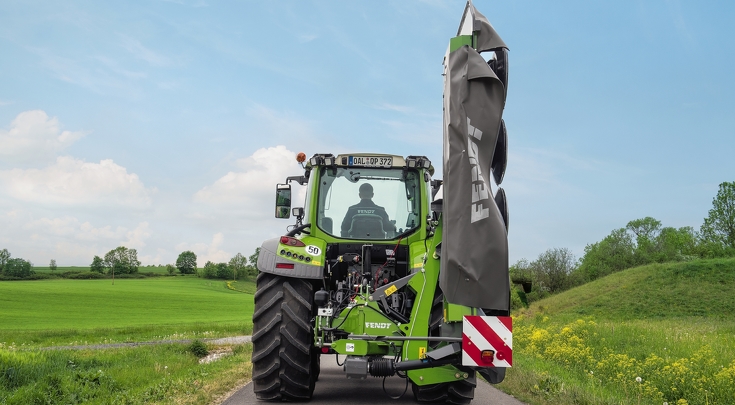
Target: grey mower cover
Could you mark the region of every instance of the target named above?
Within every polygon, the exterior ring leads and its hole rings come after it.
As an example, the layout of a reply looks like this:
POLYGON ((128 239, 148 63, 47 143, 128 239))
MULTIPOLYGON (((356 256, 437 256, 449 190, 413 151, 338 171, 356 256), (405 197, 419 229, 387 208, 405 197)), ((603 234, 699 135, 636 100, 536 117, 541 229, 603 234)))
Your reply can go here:
MULTIPOLYGON (((509 311, 508 247, 506 226, 491 189, 491 168, 500 127, 505 98, 505 87, 480 54, 470 46, 466 45, 449 53, 447 60, 444 92, 443 211, 443 228, 440 285, 448 302, 468 306, 494 310, 509 311)), ((483 49, 495 49, 506 46, 484 17, 468 2, 460 29, 461 34, 466 35, 463 27, 470 18, 476 35, 476 44, 483 49)))

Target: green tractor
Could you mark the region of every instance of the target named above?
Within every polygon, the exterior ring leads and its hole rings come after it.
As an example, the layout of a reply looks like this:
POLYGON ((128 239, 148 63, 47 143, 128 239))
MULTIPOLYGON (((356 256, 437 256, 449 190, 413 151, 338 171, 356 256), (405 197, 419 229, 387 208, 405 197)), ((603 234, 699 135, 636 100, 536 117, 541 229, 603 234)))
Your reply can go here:
POLYGON ((257 264, 259 270, 253 318, 253 386, 258 399, 273 401, 301 401, 311 399, 319 375, 321 355, 335 355, 347 378, 405 378, 418 402, 471 403, 478 373, 491 383, 500 383, 513 359, 507 248, 507 205, 502 187, 492 196, 490 176, 500 185, 505 168, 507 137, 498 109, 502 112, 507 82, 507 50, 504 44, 491 41, 494 58, 484 63, 483 75, 461 80, 461 63, 471 63, 487 41, 489 23, 469 2, 457 37, 452 39, 446 60, 444 180, 433 180, 434 167, 427 157, 366 153, 313 155, 307 162, 300 153, 304 174, 290 177, 276 188, 276 218, 296 218, 288 234, 263 242, 257 264), (306 186, 304 207, 292 207, 291 182, 306 186), (456 102, 454 94, 479 94, 478 89, 484 89, 486 100, 479 102, 468 96, 456 102), (441 187, 444 198, 434 200, 441 187), (465 103, 460 109, 451 103, 465 103))

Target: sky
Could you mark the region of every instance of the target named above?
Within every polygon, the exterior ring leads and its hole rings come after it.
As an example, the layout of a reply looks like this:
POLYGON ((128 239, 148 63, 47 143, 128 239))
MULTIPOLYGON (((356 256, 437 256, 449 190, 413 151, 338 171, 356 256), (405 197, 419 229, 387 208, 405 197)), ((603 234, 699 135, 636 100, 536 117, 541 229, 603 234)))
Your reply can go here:
MULTIPOLYGON (((122 245, 136 250, 143 265, 173 263, 183 250, 193 250, 200 264, 227 261, 238 252, 248 256, 266 239, 281 235, 292 221, 274 219, 275 184, 301 172, 295 154, 369 152, 428 156, 442 173, 442 61, 450 37, 456 35, 465 2, 461 0, 347 1, 275 1, 143 0, 119 2, 0 1, 0 249, 44 267, 54 258, 60 266, 88 266, 94 257, 122 245)), ((508 128, 509 158, 504 182, 510 213, 509 246, 511 264, 523 258, 532 260, 549 248, 567 248, 580 258, 585 248, 631 220, 652 215, 666 226, 700 228, 721 182, 735 181, 735 31, 735 1, 683 2, 672 0, 590 2, 566 0, 547 2, 474 0, 475 7, 487 17, 510 49, 510 75, 504 119, 508 128)))

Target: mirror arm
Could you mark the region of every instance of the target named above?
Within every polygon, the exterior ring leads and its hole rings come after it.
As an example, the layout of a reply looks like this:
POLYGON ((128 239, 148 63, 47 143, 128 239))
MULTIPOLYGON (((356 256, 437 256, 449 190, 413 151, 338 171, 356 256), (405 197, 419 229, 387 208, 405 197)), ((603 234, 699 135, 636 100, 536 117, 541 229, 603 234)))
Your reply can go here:
POLYGON ((289 176, 288 178, 287 176, 286 182, 287 184, 291 182, 291 181, 295 181, 301 185, 303 185, 302 186, 308 182, 308 178, 304 176, 289 176))

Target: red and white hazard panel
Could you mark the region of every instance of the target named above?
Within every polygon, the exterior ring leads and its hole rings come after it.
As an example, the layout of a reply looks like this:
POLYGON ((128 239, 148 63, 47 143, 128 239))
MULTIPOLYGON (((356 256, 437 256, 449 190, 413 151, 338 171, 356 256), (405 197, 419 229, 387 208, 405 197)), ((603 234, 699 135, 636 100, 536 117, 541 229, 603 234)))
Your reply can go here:
POLYGON ((467 366, 494 367, 512 367, 512 317, 488 316, 465 316, 463 320, 462 353, 462 365, 467 366))

